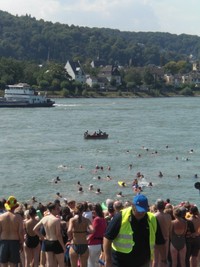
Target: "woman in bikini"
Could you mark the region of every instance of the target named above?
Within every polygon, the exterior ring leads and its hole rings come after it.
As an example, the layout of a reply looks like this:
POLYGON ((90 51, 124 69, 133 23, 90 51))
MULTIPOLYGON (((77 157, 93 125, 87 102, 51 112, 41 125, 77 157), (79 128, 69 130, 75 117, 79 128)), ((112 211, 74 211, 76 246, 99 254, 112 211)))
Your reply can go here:
POLYGON ((175 218, 171 223, 170 239, 171 239, 170 249, 172 262, 172 267, 177 267, 177 262, 179 258, 179 266, 181 267, 185 267, 186 251, 186 239, 187 223, 182 217, 182 210, 179 208, 175 208, 173 213, 175 218))
POLYGON ((71 267, 77 267, 77 263, 79 259, 80 262, 80 266, 83 267, 87 267, 87 262, 89 254, 88 248, 87 235, 93 232, 93 227, 90 220, 82 216, 82 214, 84 210, 84 205, 81 203, 77 203, 75 209, 74 213, 75 215, 74 217, 70 219, 69 223, 68 232, 68 236, 69 240, 71 243, 70 251, 69 252, 71 264, 71 267))

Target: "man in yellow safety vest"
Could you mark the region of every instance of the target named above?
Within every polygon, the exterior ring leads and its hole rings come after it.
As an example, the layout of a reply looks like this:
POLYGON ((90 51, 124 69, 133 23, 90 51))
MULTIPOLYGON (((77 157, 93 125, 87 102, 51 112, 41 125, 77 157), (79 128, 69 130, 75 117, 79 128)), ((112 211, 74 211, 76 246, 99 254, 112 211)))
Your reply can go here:
POLYGON ((137 194, 133 199, 132 206, 124 209, 120 212, 114 216, 113 220, 110 223, 107 228, 104 239, 105 267, 149 267, 153 256, 153 250, 155 244, 164 244, 165 242, 159 225, 156 218, 149 210, 148 201, 147 197, 141 194, 137 194))

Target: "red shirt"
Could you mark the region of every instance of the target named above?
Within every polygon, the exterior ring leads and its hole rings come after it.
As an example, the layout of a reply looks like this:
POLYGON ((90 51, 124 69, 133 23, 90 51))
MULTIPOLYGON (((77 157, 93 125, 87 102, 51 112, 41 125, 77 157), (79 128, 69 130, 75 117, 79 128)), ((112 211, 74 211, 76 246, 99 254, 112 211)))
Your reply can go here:
POLYGON ((97 216, 97 217, 94 218, 92 224, 94 229, 94 233, 90 234, 88 241, 88 245, 93 245, 102 244, 103 242, 103 238, 106 230, 107 224, 106 220, 104 219, 106 218, 102 218, 97 216))

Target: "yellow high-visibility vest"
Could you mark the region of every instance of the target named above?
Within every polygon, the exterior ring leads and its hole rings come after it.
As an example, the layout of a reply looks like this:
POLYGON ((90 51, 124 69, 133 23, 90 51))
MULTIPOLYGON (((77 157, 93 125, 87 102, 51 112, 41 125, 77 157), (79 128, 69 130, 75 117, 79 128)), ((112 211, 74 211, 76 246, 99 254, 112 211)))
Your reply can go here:
MULTIPOLYGON (((133 240, 133 231, 130 223, 131 217, 132 207, 127 207, 129 208, 124 209, 121 211, 122 215, 122 218, 121 227, 117 237, 113 240, 112 244, 112 248, 116 251, 124 253, 130 253, 132 250, 135 243, 133 240)), ((149 242, 151 254, 151 258, 153 258, 153 251, 155 243, 156 232, 157 228, 157 222, 156 218, 153 213, 149 212, 147 212, 148 217, 149 231, 149 242)))

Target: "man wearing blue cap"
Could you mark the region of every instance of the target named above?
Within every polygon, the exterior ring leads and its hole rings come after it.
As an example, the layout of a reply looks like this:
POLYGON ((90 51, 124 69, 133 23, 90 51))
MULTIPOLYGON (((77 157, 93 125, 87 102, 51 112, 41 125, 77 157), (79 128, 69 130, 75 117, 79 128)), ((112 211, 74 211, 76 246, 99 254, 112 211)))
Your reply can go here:
POLYGON ((156 218, 153 214, 149 212, 148 200, 145 195, 139 194, 133 198, 132 206, 124 209, 115 216, 108 226, 105 234, 104 241, 105 265, 107 267, 149 267, 153 256, 153 250, 155 244, 164 244, 165 242, 163 236, 156 218))

